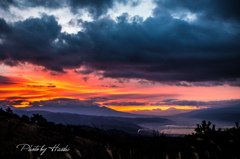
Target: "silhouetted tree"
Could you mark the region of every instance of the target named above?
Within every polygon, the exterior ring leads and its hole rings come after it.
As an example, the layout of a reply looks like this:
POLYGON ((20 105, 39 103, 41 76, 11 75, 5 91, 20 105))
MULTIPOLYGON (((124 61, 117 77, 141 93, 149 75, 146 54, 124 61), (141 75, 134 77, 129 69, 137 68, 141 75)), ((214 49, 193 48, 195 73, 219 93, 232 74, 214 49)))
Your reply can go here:
POLYGON ((40 116, 37 112, 37 114, 33 114, 33 115, 30 119, 30 120, 32 123, 42 125, 46 123, 47 121, 41 114, 40 116))
POLYGON ((203 120, 201 125, 197 124, 197 128, 195 128, 196 133, 200 134, 204 134, 210 132, 214 132, 215 130, 216 132, 215 127, 214 123, 211 129, 211 123, 209 120, 208 123, 204 120, 203 120))
POLYGON ((13 113, 12 109, 11 109, 9 106, 6 110, 7 113, 12 115, 13 113))

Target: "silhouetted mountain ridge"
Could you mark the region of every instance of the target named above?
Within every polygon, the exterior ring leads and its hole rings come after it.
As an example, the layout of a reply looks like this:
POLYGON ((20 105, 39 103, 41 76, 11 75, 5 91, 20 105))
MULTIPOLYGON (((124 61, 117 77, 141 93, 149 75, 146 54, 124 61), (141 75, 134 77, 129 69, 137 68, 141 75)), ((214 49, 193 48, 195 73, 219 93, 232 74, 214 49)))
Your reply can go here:
POLYGON ((148 117, 152 115, 143 115, 135 114, 124 112, 117 111, 107 107, 103 106, 104 107, 94 106, 53 106, 49 105, 49 106, 36 107, 18 108, 13 108, 13 110, 17 110, 32 111, 44 111, 58 113, 68 113, 85 115, 102 116, 108 116, 125 117, 139 117, 141 116, 148 117))
POLYGON ((83 115, 79 114, 65 113, 56 113, 45 111, 32 111, 14 110, 15 113, 21 116, 21 115, 25 115, 30 116, 33 114, 40 114, 49 121, 53 122, 57 124, 59 123, 63 124, 80 125, 85 125, 92 126, 107 130, 112 129, 116 129, 124 131, 130 133, 137 133, 138 130, 143 128, 138 125, 138 124, 147 123, 157 123, 165 125, 174 122, 170 120, 165 118, 160 118, 154 117, 156 118, 150 117, 149 118, 143 117, 134 117, 136 118, 130 117, 132 118, 124 117, 119 117, 101 116, 83 115))
POLYGON ((240 106, 234 106, 230 107, 214 108, 212 108, 203 109, 192 111, 193 112, 184 113, 177 116, 186 117, 194 118, 205 119, 213 120, 226 121, 233 122, 240 121, 240 106))

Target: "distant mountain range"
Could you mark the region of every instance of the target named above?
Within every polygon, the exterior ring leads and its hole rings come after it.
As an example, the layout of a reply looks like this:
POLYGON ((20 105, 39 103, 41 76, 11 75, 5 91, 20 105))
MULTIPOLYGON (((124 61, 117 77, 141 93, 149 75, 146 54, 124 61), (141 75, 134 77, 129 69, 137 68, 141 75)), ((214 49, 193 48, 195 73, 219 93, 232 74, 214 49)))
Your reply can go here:
POLYGON ((124 117, 138 117, 142 116, 146 117, 147 116, 149 117, 150 115, 142 115, 134 114, 123 112, 118 111, 111 109, 107 107, 89 106, 45 106, 41 107, 36 107, 18 108, 12 108, 15 110, 34 111, 43 111, 63 113, 68 113, 85 115, 100 116, 107 116, 124 117))
POLYGON ((177 116, 184 117, 197 118, 202 119, 215 120, 224 121, 233 122, 240 121, 240 106, 234 106, 230 107, 214 108, 212 108, 203 109, 192 111, 193 112, 184 113, 177 116))
POLYGON ((32 116, 32 114, 40 114, 49 121, 51 121, 57 124, 60 123, 64 124, 79 125, 85 125, 99 128, 107 130, 111 129, 115 129, 124 131, 130 133, 135 134, 137 133, 139 129, 143 128, 137 124, 150 123, 158 123, 164 125, 169 124, 174 122, 170 120, 165 118, 155 117, 123 117, 103 116, 98 116, 77 114, 67 113, 57 113, 45 111, 36 111, 14 110, 14 114, 15 113, 21 116, 23 115, 32 116))

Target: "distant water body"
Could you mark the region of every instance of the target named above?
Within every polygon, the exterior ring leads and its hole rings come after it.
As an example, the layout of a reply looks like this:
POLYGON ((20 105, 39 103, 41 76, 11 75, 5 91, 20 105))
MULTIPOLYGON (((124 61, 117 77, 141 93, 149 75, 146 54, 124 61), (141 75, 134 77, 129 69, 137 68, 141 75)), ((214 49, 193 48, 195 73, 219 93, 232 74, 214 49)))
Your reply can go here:
MULTIPOLYGON (((160 133, 162 133, 172 135, 174 134, 183 135, 191 134, 195 132, 195 130, 194 130, 197 126, 197 124, 201 124, 204 119, 183 118, 172 117, 168 119, 170 119, 175 123, 173 124, 166 124, 168 125, 161 123, 143 123, 138 125, 140 126, 147 129, 148 130, 156 130, 160 133)), ((235 123, 233 122, 215 121, 214 120, 210 122, 213 124, 215 124, 216 128, 216 130, 219 128, 225 129, 234 127, 235 125, 235 123)), ((207 119, 206 121, 208 121, 207 119)))

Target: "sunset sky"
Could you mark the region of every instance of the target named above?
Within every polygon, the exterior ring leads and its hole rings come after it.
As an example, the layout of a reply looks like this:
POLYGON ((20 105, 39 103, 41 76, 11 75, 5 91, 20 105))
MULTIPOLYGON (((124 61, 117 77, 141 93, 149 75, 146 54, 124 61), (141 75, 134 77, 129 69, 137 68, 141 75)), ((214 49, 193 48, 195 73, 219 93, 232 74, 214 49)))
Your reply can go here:
POLYGON ((122 0, 53 0, 49 1, 29 0, 5 0, 0 2, 0 106, 29 107, 47 107, 53 105, 65 107, 72 106, 104 106, 115 110, 140 114, 163 115, 176 114, 198 109, 234 106, 240 106, 240 12, 239 8, 240 2, 236 0, 156 0, 134 0, 130 1, 122 0))

